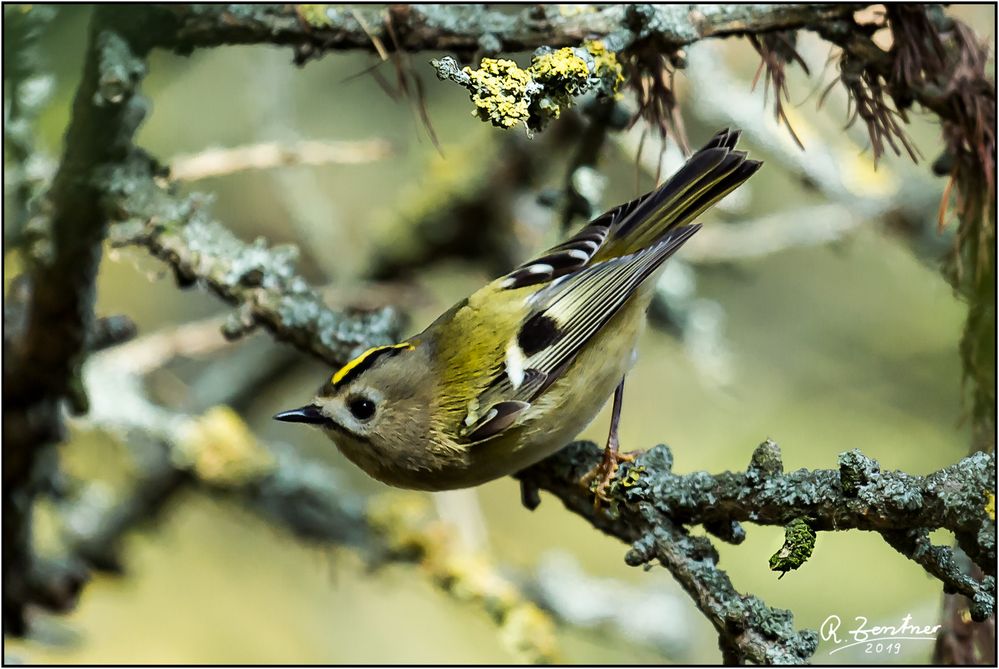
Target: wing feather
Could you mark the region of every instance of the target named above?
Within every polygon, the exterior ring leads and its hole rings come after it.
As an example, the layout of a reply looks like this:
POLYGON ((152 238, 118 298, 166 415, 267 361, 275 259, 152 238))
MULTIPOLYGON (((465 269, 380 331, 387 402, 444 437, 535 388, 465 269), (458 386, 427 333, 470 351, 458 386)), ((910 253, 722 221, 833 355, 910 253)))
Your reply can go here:
POLYGON ((564 242, 550 249, 540 256, 517 268, 504 277, 500 284, 502 288, 512 289, 545 283, 573 273, 587 266, 606 241, 609 231, 639 207, 653 193, 647 193, 633 200, 613 208, 592 221, 573 236, 564 242))
MULTIPOLYGON (((651 274, 700 228, 699 224, 673 229, 657 244, 631 255, 614 258, 563 277, 538 291, 532 299, 532 313, 525 323, 539 316, 552 321, 556 328, 551 343, 528 357, 519 350, 517 364, 525 368, 527 381, 515 388, 508 373, 499 374, 480 396, 477 406, 482 407, 482 417, 464 429, 467 441, 480 441, 495 436, 513 424, 518 416, 567 369, 583 347, 620 309, 651 274), (492 412, 494 407, 501 407, 502 411, 492 412), (527 406, 508 404, 519 402, 527 406)), ((518 345, 515 337, 511 345, 518 345)))

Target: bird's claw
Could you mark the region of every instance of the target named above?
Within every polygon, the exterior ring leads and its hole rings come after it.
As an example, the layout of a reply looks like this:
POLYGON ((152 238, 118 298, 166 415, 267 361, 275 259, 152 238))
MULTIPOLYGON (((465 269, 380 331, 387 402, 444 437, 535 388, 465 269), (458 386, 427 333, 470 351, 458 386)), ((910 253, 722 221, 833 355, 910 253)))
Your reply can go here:
POLYGON ((589 487, 594 493, 594 512, 599 511, 602 502, 611 502, 610 498, 607 494, 607 490, 619 467, 620 462, 634 462, 636 453, 623 453, 609 447, 604 450, 603 460, 580 479, 581 484, 589 487))

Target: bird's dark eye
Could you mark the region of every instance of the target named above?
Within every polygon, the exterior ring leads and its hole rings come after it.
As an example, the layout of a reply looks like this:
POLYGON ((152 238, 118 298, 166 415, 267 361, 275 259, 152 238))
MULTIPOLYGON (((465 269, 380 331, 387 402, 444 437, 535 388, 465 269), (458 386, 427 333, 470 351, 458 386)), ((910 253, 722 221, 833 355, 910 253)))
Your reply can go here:
POLYGON ((352 415, 359 420, 364 421, 368 420, 374 415, 376 408, 374 402, 367 398, 363 397, 351 397, 348 402, 348 407, 352 415))

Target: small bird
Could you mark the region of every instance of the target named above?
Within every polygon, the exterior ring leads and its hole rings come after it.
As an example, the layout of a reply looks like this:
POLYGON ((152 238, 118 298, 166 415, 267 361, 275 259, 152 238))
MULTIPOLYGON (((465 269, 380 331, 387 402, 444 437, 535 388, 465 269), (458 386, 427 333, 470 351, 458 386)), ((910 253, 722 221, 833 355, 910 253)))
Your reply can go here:
POLYGON ((610 431, 602 462, 584 479, 596 479, 597 505, 621 461, 632 458, 618 451, 618 431, 625 376, 632 365, 656 281, 667 259, 701 227, 688 223, 754 174, 763 164, 734 149, 740 132, 725 129, 716 135, 659 188, 600 215, 568 240, 492 282, 448 310, 422 332, 398 344, 370 348, 337 371, 309 405, 277 414, 274 419, 318 426, 353 463, 378 480, 397 487, 436 491, 474 486, 524 469, 563 447, 592 421, 613 391, 614 399, 610 431))

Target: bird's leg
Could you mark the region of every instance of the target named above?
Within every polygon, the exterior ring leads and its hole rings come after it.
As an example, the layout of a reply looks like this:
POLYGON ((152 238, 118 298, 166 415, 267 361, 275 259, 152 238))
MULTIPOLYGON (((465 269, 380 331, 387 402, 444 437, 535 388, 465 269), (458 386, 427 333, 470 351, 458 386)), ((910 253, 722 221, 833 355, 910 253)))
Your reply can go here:
POLYGON ((602 461, 580 480, 585 486, 595 479, 597 480, 595 491, 595 508, 599 508, 601 500, 607 501, 605 490, 612 479, 618 467, 619 462, 624 461, 630 462, 634 460, 634 456, 628 453, 619 453, 619 447, 618 430, 623 399, 624 383, 624 377, 615 390, 608 440, 605 447, 602 461))

